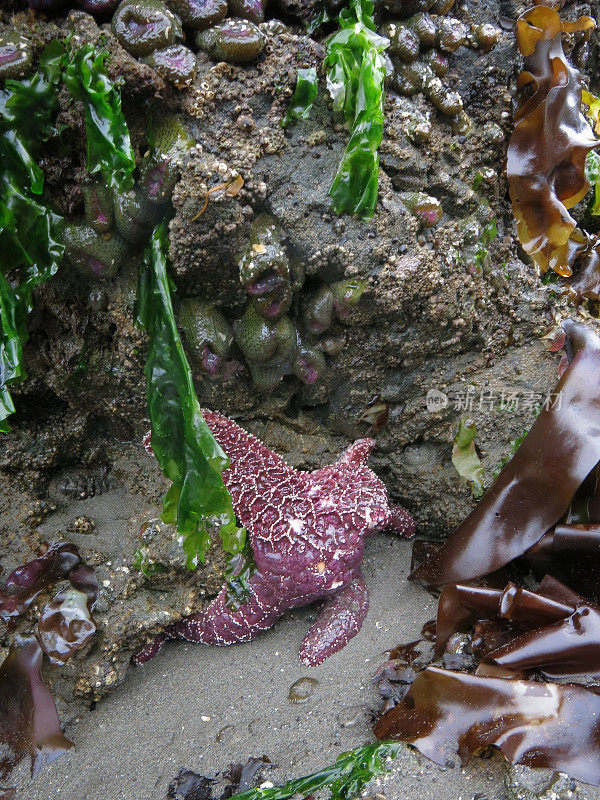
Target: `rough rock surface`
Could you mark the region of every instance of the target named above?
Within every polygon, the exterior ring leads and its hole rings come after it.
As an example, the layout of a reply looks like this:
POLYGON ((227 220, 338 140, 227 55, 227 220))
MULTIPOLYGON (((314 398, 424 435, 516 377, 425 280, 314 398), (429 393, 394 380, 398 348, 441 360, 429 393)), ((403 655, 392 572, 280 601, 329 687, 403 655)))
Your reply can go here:
MULTIPOLYGON (((248 67, 215 62, 200 53, 195 83, 179 92, 121 48, 107 27, 81 11, 52 17, 20 11, 14 2, 0 10, 0 23, 27 29, 38 49, 68 27, 83 41, 102 41, 110 53, 109 72, 122 81, 123 104, 137 157, 144 155, 147 101, 179 115, 197 144, 184 164, 173 198, 175 214, 170 223, 172 273, 180 298, 197 297, 217 305, 230 321, 239 316, 246 300, 236 264, 257 213, 268 212, 280 223, 288 252, 300 261, 306 272, 305 289, 347 278, 364 280, 368 289, 337 332, 346 339, 340 354, 329 356, 325 382, 308 388, 289 375, 269 394, 256 391, 240 356, 214 377, 196 374, 200 402, 235 418, 294 466, 314 470, 355 438, 373 434, 372 404, 387 404, 389 421, 376 435, 378 445, 370 464, 386 484, 392 498, 413 512, 419 534, 446 536, 475 504, 469 488, 450 464, 451 446, 461 416, 471 415, 477 423, 477 444, 488 478, 535 416, 535 406, 555 384, 557 356, 546 353, 540 337, 555 317, 567 313, 566 302, 538 278, 516 242, 503 167, 511 120, 517 57, 511 34, 504 31, 491 53, 461 48, 450 57, 450 73, 444 80, 460 92, 473 125, 467 134, 453 133, 451 121, 419 95, 409 99, 387 92, 378 210, 369 223, 331 213, 327 192, 348 136, 342 121, 333 117, 323 74, 324 43, 303 36, 300 27, 266 23, 267 45, 258 63, 248 67), (279 126, 295 84, 297 67, 317 66, 320 78, 319 97, 309 119, 284 130, 279 126), (444 213, 438 226, 424 231, 402 201, 400 192, 417 190, 437 198, 444 213), (195 220, 209 190, 239 173, 245 184, 234 198, 221 191, 211 193, 205 212, 195 220), (498 236, 486 246, 476 217, 491 214, 497 221, 498 236), (439 389, 451 399, 446 408, 432 414, 425 405, 429 389, 439 389), (429 139, 416 142, 411 125, 426 118, 432 123, 429 139), (516 392, 519 404, 500 408, 500 400, 516 392)), ((96 699, 123 680, 130 654, 150 632, 198 608, 219 589, 223 564, 217 550, 197 575, 186 572, 173 535, 168 529, 153 543, 169 571, 147 581, 133 566, 141 523, 156 516, 165 484, 153 462, 142 454, 141 437, 147 426, 144 377, 145 337, 133 326, 136 258, 114 280, 87 284, 66 265, 51 283, 37 290, 26 354, 28 380, 16 388, 13 432, 0 440, 0 523, 4 543, 0 556, 5 573, 32 556, 36 541, 60 537, 74 540, 102 581, 99 634, 74 663, 47 676, 65 711, 73 692, 87 700, 96 699), (77 502, 90 502, 108 485, 122 497, 123 513, 118 525, 100 520, 103 538, 84 533, 77 502)), ((82 212, 81 182, 85 161, 84 132, 75 102, 61 95, 61 118, 70 155, 50 149, 43 165, 49 192, 61 212, 69 216, 82 212)), ((523 4, 474 0, 451 12, 466 22, 497 22, 501 15, 516 15, 523 4)), ((599 10, 594 4, 569 4, 568 15, 599 10)), ((579 311, 594 325, 598 310, 592 305, 579 311)), ((35 606, 21 624, 29 628, 35 620, 35 606)), ((591 89, 598 91, 598 74, 590 74, 591 89)), ((599 34, 593 33, 591 67, 599 34)))

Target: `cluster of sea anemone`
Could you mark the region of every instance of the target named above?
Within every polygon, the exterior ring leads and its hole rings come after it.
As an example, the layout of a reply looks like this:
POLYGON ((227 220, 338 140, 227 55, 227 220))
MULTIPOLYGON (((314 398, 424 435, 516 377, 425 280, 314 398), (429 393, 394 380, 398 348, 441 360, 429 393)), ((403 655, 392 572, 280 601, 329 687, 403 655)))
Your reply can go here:
POLYGON ((178 156, 195 144, 176 117, 168 117, 155 128, 154 135, 154 148, 142 160, 139 170, 139 180, 131 191, 120 191, 109 187, 100 180, 91 180, 82 187, 85 212, 84 219, 70 224, 65 228, 65 255, 74 267, 87 277, 102 279, 113 277, 133 250, 139 252, 139 246, 146 242, 155 224, 164 217, 167 204, 179 175, 178 156))
MULTIPOLYGON (((103 15, 113 12, 111 22, 112 32, 125 50, 135 57, 142 59, 178 88, 183 88, 193 82, 197 67, 196 54, 183 42, 193 40, 197 48, 216 59, 233 63, 248 63, 257 59, 264 47, 265 36, 258 26, 264 19, 265 0, 163 0, 82 0, 77 4, 87 12, 103 15)), ((64 6, 63 0, 27 0, 30 6, 40 10, 55 10, 64 6)), ((0 77, 14 77, 2 71, 3 61, 0 57, 0 77)), ((18 41, 12 48, 19 48, 18 41)))
POLYGON ((299 298, 298 294, 304 285, 304 272, 299 262, 289 256, 282 242, 281 232, 275 220, 267 214, 260 214, 253 223, 248 247, 239 259, 239 277, 249 297, 242 317, 230 324, 220 310, 200 300, 186 299, 181 303, 179 319, 192 359, 206 373, 215 374, 229 355, 235 342, 243 354, 254 384, 259 390, 266 391, 277 385, 285 375, 294 374, 304 385, 311 386, 322 378, 326 369, 326 355, 338 355, 345 343, 344 335, 335 329, 336 323, 345 320, 349 311, 359 300, 365 287, 358 281, 343 281, 317 286, 299 298))
POLYGON ((492 48, 498 40, 500 31, 491 24, 468 26, 458 19, 446 16, 454 4, 454 0, 388 0, 384 4, 384 10, 394 18, 380 26, 380 33, 390 39, 387 81, 398 94, 406 96, 422 93, 441 113, 454 118, 458 128, 466 129, 469 124, 463 109, 463 102, 459 93, 448 88, 442 80, 450 69, 449 56, 461 46, 465 45, 486 51, 492 48))

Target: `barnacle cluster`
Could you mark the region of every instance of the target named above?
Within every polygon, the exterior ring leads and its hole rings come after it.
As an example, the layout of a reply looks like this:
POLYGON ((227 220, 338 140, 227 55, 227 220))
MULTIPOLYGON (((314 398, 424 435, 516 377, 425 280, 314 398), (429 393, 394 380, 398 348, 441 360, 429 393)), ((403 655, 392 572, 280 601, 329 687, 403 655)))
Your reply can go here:
POLYGON ((281 239, 281 232, 275 220, 267 214, 260 214, 253 223, 248 247, 239 258, 239 278, 249 296, 243 315, 231 324, 217 308, 199 300, 187 299, 182 302, 179 314, 179 324, 184 334, 189 353, 195 364, 205 373, 214 374, 231 353, 235 343, 243 355, 255 386, 262 391, 272 390, 286 375, 293 374, 306 386, 312 386, 323 378, 326 368, 326 355, 338 355, 346 341, 337 323, 344 321, 363 293, 364 285, 357 281, 341 281, 315 286, 301 297, 297 296, 304 285, 304 272, 301 265, 287 253, 281 239))
POLYGON ((139 252, 139 248, 148 238, 154 225, 164 216, 165 208, 179 175, 178 163, 183 152, 194 144, 177 118, 167 117, 155 130, 153 151, 145 155, 140 165, 140 177, 135 187, 128 191, 119 191, 108 187, 101 180, 90 180, 82 189, 84 201, 84 219, 68 225, 65 230, 65 255, 74 267, 85 276, 97 279, 112 278, 124 263, 132 249, 139 252))
POLYGON ((389 53, 390 59, 387 79, 393 90, 407 97, 421 92, 440 112, 456 119, 457 128, 461 131, 468 129, 469 123, 463 109, 463 102, 459 93, 448 88, 442 80, 449 71, 449 56, 461 46, 465 45, 486 51, 492 48, 499 38, 499 30, 492 25, 486 24, 469 27, 459 20, 446 16, 454 4, 453 0, 384 0, 383 8, 393 19, 380 26, 380 33, 390 40, 389 53))

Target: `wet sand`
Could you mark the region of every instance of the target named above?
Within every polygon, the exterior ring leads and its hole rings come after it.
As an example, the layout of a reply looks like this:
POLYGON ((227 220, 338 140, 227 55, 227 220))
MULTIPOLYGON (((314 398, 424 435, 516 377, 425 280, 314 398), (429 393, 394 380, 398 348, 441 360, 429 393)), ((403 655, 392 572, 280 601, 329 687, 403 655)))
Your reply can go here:
MULTIPOLYGON (((424 590, 405 581, 410 561, 410 544, 388 534, 379 534, 369 541, 363 570, 371 592, 370 611, 361 632, 341 651, 316 668, 305 668, 296 657, 304 633, 315 617, 314 607, 290 613, 274 628, 251 643, 215 649, 183 642, 168 643, 151 663, 130 671, 124 684, 66 732, 77 746, 31 781, 25 763, 18 771, 19 796, 27 800, 165 800, 168 784, 182 767, 210 776, 234 762, 245 762, 249 756, 267 755, 278 766, 266 776, 275 783, 306 774, 333 762, 338 754, 372 739, 368 711, 379 706, 372 675, 382 662, 385 649, 418 637, 423 622, 433 617, 437 602, 424 590), (318 679, 312 695, 303 703, 293 704, 288 697, 290 686, 304 676, 318 679)), ((474 759, 467 768, 442 769, 407 748, 395 761, 392 772, 372 790, 392 800, 469 800, 475 798, 506 799, 504 785, 505 761, 498 755, 486 760, 474 759)), ((600 791, 586 788, 585 800, 599 800, 600 791)))

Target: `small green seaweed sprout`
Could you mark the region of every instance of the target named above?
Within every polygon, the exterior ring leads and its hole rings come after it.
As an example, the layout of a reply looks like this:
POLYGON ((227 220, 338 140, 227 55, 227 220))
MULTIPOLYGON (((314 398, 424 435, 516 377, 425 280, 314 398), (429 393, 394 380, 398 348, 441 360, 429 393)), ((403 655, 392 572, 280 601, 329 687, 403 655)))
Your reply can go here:
POLYGON ((329 793, 329 800, 352 800, 360 795, 365 786, 373 779, 389 771, 390 763, 405 746, 399 742, 386 741, 372 743, 347 752, 340 755, 334 764, 310 775, 290 781, 280 787, 274 786, 257 787, 234 795, 230 800, 292 800, 292 798, 310 796, 322 789, 327 789, 329 793))

